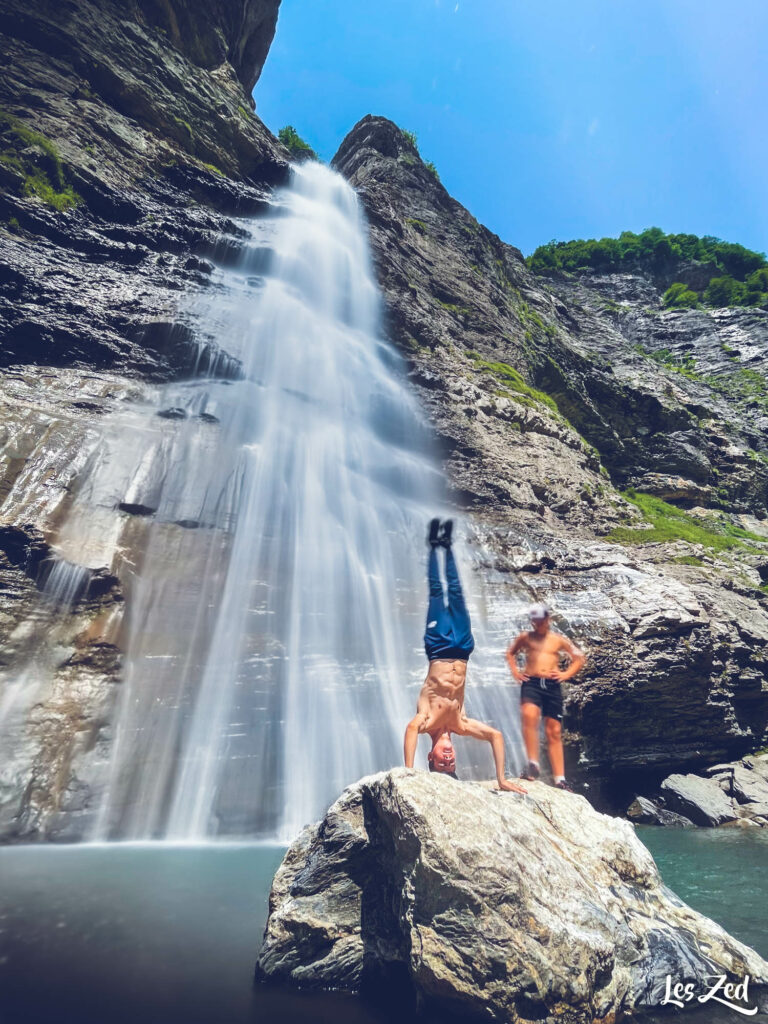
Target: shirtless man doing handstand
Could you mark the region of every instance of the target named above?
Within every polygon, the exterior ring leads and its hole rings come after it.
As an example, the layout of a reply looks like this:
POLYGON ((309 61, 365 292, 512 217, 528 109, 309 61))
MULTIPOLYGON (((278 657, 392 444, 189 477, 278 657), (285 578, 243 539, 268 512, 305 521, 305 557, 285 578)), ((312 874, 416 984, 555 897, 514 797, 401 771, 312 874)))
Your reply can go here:
POLYGON ((467 717, 464 708, 464 694, 468 659, 474 648, 471 626, 451 545, 452 520, 445 521, 441 529, 439 519, 432 519, 429 535, 430 552, 428 566, 429 600, 425 638, 425 649, 429 663, 428 672, 418 700, 417 714, 407 727, 404 744, 405 767, 413 767, 419 734, 427 733, 433 742, 429 757, 430 770, 455 775, 455 756, 450 739, 451 733, 488 741, 492 748, 499 788, 506 791, 525 792, 522 788, 506 779, 504 773, 504 744, 502 734, 490 726, 467 717), (448 586, 448 601, 446 605, 437 557, 437 547, 445 548, 446 579, 448 586))

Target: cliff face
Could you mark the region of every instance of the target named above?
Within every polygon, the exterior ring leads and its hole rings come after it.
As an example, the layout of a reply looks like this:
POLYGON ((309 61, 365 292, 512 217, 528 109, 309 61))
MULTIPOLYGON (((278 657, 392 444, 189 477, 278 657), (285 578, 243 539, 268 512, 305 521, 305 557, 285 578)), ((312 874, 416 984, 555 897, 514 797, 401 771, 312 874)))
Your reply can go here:
POLYGON ((103 422, 128 404, 146 398, 148 385, 208 370, 219 355, 179 310, 180 296, 209 287, 213 267, 208 258, 223 234, 238 232, 230 217, 262 209, 275 183, 286 177, 288 154, 253 113, 250 88, 259 75, 274 31, 280 0, 213 0, 209 3, 89 0, 25 3, 7 0, 0 6, 0 408, 0 578, 3 762, 0 772, 0 832, 6 837, 79 836, 78 819, 87 809, 86 765, 106 762, 111 741, 110 724, 119 687, 124 581, 131 577, 130 551, 136 553, 135 526, 126 514, 123 535, 111 537, 115 551, 95 557, 100 566, 117 557, 123 580, 104 570, 80 579, 74 566, 61 609, 49 582, 60 555, 60 534, 80 475, 94 454, 103 422), (14 725, 16 700, 33 682, 37 687, 30 716, 14 725))
POLYGON ((486 558, 481 568, 492 585, 494 601, 509 603, 512 590, 554 603, 559 626, 582 640, 591 655, 587 669, 571 686, 565 727, 573 764, 614 802, 662 777, 666 765, 702 764, 760 745, 768 715, 765 648, 768 626, 762 583, 767 567, 765 542, 754 541, 719 551, 681 539, 624 546, 602 540, 620 524, 637 541, 636 531, 649 526, 615 488, 633 483, 652 493, 706 506, 690 522, 711 523, 718 503, 754 514, 737 521, 764 536, 765 496, 760 407, 706 379, 732 372, 725 337, 759 373, 768 345, 768 317, 760 311, 663 312, 659 304, 665 282, 638 273, 601 279, 547 279, 530 274, 519 252, 484 229, 445 190, 398 127, 383 118, 366 117, 349 133, 333 162, 358 190, 368 211, 376 263, 386 302, 390 333, 409 361, 411 377, 444 445, 446 470, 461 501, 472 511, 486 558), (647 354, 662 348, 695 353, 699 369, 686 376, 647 354))
POLYGON ((194 4, 83 3, 5 3, 0 14, 0 58, 6 71, 0 84, 0 132, 4 159, 0 163, 2 239, 0 249, 0 328, 4 336, 1 365, 26 364, 111 366, 156 379, 187 372, 198 347, 171 325, 178 291, 203 283, 210 267, 203 258, 227 223, 226 214, 260 208, 267 188, 285 176, 287 154, 251 111, 251 101, 242 84, 258 77, 277 15, 278 2, 211 4, 200 17, 194 4))
POLYGON ((606 378, 574 365, 572 374, 560 375, 544 362, 538 366, 538 380, 555 394, 571 420, 598 448, 615 481, 688 506, 720 507, 765 518, 768 480, 768 388, 766 381, 768 342, 768 312, 761 309, 667 310, 662 307, 661 296, 672 280, 691 278, 695 269, 678 265, 660 269, 644 265, 620 274, 553 275, 540 279, 566 304, 571 318, 570 331, 573 347, 591 362, 611 366, 612 387, 606 387, 606 378))
MULTIPOLYGON (((408 359, 411 380, 442 441, 446 472, 458 503, 473 513, 474 559, 490 599, 516 629, 520 596, 553 601, 560 626, 582 639, 591 652, 588 671, 571 689, 567 722, 572 765, 617 801, 681 768, 741 755, 759 745, 766 725, 765 656, 768 622, 761 586, 768 562, 759 540, 718 552, 681 541, 621 547, 605 538, 618 528, 643 528, 642 516, 613 486, 631 484, 713 510, 716 504, 764 515, 763 406, 758 386, 765 350, 765 315, 758 312, 666 313, 658 308, 663 283, 639 268, 637 274, 544 279, 531 275, 519 252, 479 225, 442 187, 406 136, 385 119, 368 117, 349 134, 335 160, 365 202, 391 337, 408 359), (647 354, 662 349, 697 352, 696 370, 685 375, 647 354), (733 349, 749 367, 734 370, 733 349)), ((35 640, 35 617, 79 480, 104 423, 146 398, 155 385, 218 365, 224 374, 238 371, 198 330, 185 297, 212 286, 215 260, 226 263, 240 230, 231 218, 264 210, 275 185, 286 177, 288 154, 252 112, 247 88, 258 76, 277 19, 277 1, 213 0, 203 8, 180 0, 71 0, 66 5, 5 0, 0 15, 0 351, 0 577, 1 660, 10 702, 35 640)), ((71 610, 54 616, 49 665, 28 727, 11 737, 0 779, 0 831, 7 836, 74 836, 88 800, 82 766, 105 761, 120 673, 121 625, 145 510, 129 503, 107 554, 100 552, 87 588, 72 590, 71 610)), ((761 532, 757 518, 741 523, 761 532)))

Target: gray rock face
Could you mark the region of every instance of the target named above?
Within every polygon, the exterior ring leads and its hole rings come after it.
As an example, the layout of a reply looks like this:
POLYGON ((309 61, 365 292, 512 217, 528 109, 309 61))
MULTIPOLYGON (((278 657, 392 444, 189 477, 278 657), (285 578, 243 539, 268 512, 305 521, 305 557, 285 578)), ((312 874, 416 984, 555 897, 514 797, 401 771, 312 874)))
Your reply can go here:
MULTIPOLYGON (((472 513, 483 555, 479 570, 494 587, 494 599, 516 622, 520 590, 558 608, 557 626, 578 638, 591 655, 586 669, 569 687, 565 721, 571 773, 582 772, 610 805, 625 807, 631 796, 669 773, 741 755, 761 745, 768 720, 768 615, 761 587, 767 560, 764 546, 718 554, 682 541, 620 547, 600 539, 617 525, 642 527, 643 521, 612 487, 631 483, 685 505, 723 502, 764 515, 765 483, 760 439, 740 409, 750 403, 705 383, 702 377, 735 372, 729 352, 739 335, 742 355, 759 374, 768 343, 761 311, 662 312, 660 283, 638 272, 606 278, 548 279, 530 274, 519 252, 486 230, 451 196, 423 163, 411 142, 391 121, 370 115, 354 126, 333 162, 357 189, 366 207, 379 280, 385 296, 390 334, 408 360, 411 379, 443 446, 445 471, 458 501, 472 513), (694 351, 702 366, 690 377, 637 350, 649 352, 665 347, 681 356, 694 351)), ((765 533, 761 521, 744 519, 749 528, 765 533)))
MULTIPOLYGON (((6 1, 0 7, 0 152, 31 155, 51 175, 53 166, 41 145, 29 146, 11 129, 8 114, 29 131, 41 134, 58 158, 64 182, 82 199, 76 207, 60 211, 25 193, 23 176, 9 161, 0 161, 0 660, 4 752, 0 769, 0 834, 4 840, 79 839, 95 802, 94 789, 109 757, 110 724, 121 679, 121 623, 129 565, 113 552, 95 553, 84 572, 90 583, 66 614, 46 607, 42 594, 74 490, 105 419, 143 396, 147 381, 163 382, 199 372, 238 375, 238 366, 178 316, 179 294, 210 288, 214 253, 223 263, 237 251, 240 231, 229 217, 263 210, 274 183, 286 177, 288 155, 254 114, 248 89, 260 72, 274 28, 280 0, 223 0, 205 4, 73 0, 67 4, 6 1), (33 706, 16 722, 14 688, 39 648, 33 706), (39 617, 44 616, 45 643, 41 643, 39 617)), ((126 514, 121 543, 126 552, 141 544, 126 514)))
POLYGON ((250 92, 258 79, 275 33, 280 0, 212 0, 204 5, 186 0, 138 0, 138 5, 148 22, 159 27, 192 62, 206 69, 214 69, 229 61, 246 90, 250 92))
POLYGON ((290 848, 273 881, 267 925, 257 967, 258 979, 307 987, 332 987, 355 993, 385 985, 390 996, 402 980, 423 1006, 514 1022, 533 1020, 590 1024, 661 1003, 668 974, 701 987, 712 972, 740 979, 747 972, 755 986, 768 984, 768 964, 712 922, 691 910, 664 886, 653 861, 628 822, 595 813, 583 798, 532 783, 527 798, 496 791, 481 783, 458 783, 449 778, 400 769, 367 778, 345 791, 319 824, 307 828, 290 848))
MULTIPOLYGON (((690 808, 682 811, 700 825, 738 824, 747 825, 753 824, 764 827, 768 824, 768 754, 760 753, 732 763, 717 764, 706 769, 703 775, 671 776, 661 785, 661 800, 676 809, 690 808)), ((637 797, 626 813, 631 819, 645 822, 650 819, 640 816, 654 807, 658 813, 658 824, 675 824, 666 819, 671 813, 645 797, 637 797)))
POLYGON ((687 775, 672 774, 662 783, 661 790, 670 807, 689 818, 697 824, 715 826, 736 820, 737 814, 731 802, 715 781, 691 774, 687 775))

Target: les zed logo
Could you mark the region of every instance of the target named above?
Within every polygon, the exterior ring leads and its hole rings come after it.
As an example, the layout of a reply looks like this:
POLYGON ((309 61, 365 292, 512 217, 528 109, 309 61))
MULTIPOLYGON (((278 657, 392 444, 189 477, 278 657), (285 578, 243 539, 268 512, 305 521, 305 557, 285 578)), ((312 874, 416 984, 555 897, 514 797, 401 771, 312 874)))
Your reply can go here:
MULTIPOLYGON (((743 1004, 747 1002, 749 979, 748 975, 738 984, 727 982, 727 975, 720 975, 709 979, 713 982, 709 989, 698 996, 698 1003, 704 1003, 712 1000, 738 1012, 744 1015, 752 1016, 758 1012, 758 1007, 747 1008, 743 1004)), ((695 997, 695 990, 694 983, 673 982, 669 974, 666 978, 666 987, 665 996, 661 1001, 661 1005, 673 1005, 683 1009, 684 1004, 692 1001, 695 997)))

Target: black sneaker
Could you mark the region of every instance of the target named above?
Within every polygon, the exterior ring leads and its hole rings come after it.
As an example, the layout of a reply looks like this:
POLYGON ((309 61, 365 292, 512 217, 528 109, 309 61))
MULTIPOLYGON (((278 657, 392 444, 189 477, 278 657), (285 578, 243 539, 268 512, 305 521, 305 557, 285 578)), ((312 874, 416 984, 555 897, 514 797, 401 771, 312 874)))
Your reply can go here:
POLYGON ((439 539, 439 543, 446 549, 451 547, 452 541, 452 537, 453 521, 449 519, 443 523, 439 539))
POLYGON ((573 793, 574 791, 570 784, 566 780, 562 780, 554 784, 554 788, 558 788, 567 792, 573 793))
POLYGON ((534 762, 529 761, 526 768, 520 773, 520 778, 529 781, 535 781, 539 778, 540 770, 538 766, 534 762))
POLYGON ((439 534, 440 530, 440 522, 439 518, 434 518, 430 521, 427 541, 429 546, 433 548, 440 544, 439 534))

